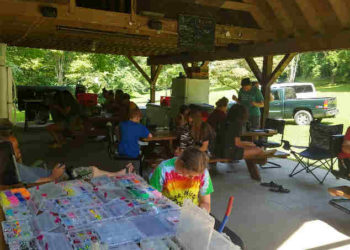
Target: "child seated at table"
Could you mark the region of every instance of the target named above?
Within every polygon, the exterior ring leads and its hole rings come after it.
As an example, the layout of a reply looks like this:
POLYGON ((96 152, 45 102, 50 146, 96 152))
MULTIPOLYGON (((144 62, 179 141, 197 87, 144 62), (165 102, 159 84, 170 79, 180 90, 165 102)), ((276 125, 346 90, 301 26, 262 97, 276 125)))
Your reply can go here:
POLYGON ((203 152, 208 152, 210 144, 213 140, 215 136, 215 133, 208 123, 202 121, 201 112, 198 110, 192 110, 188 117, 188 125, 184 126, 181 130, 178 129, 177 137, 180 143, 180 148, 183 150, 188 147, 194 145, 198 146, 203 152))
POLYGON ((162 162, 155 170, 150 179, 150 184, 165 196, 179 205, 182 206, 185 199, 189 199, 193 201, 193 203, 210 212, 211 206, 211 199, 210 195, 214 191, 211 179, 207 168, 208 162, 207 154, 203 152, 197 147, 192 146, 184 150, 180 156, 162 162))
POLYGON ((149 131, 144 125, 140 124, 141 118, 142 120, 142 115, 141 111, 137 108, 131 110, 130 117, 128 121, 121 122, 119 125, 120 137, 120 142, 118 146, 118 151, 120 155, 132 158, 136 158, 139 156, 140 152, 139 140, 142 138, 149 138, 153 136, 149 131))
POLYGON ((229 111, 225 122, 218 131, 215 142, 215 148, 214 152, 216 157, 224 158, 228 158, 234 160, 261 158, 265 158, 270 155, 274 155, 275 151, 264 151, 260 148, 256 146, 253 142, 245 141, 241 140, 242 133, 242 129, 248 120, 248 112, 244 105, 236 104, 231 107, 229 111))
MULTIPOLYGON (((18 141, 13 132, 13 124, 7 119, 0 119, 0 141, 7 141, 11 142, 14 151, 15 157, 17 164, 18 172, 20 180, 24 183, 38 183, 54 181, 65 180, 70 178, 66 171, 66 166, 63 164, 56 164, 53 169, 47 169, 43 167, 39 167, 27 166, 22 163, 22 157, 18 141)), ((132 172, 134 168, 132 164, 128 164, 125 168, 120 171, 116 172, 109 172, 101 170, 95 166, 83 167, 76 168, 71 170, 71 174, 73 178, 91 178, 100 176, 104 175, 111 176, 117 176, 126 174, 128 172, 132 172)), ((0 152, 0 166, 5 166, 11 158, 4 154, 4 152, 0 152)), ((7 181, 13 179, 8 176, 3 176, 2 174, 0 181, 0 185, 10 185, 14 184, 7 181)), ((2 170, 1 175, 3 172, 4 168, 2 170)))
POLYGON ((223 97, 217 101, 215 110, 210 114, 207 121, 216 132, 217 127, 225 121, 227 112, 228 100, 226 97, 223 97))

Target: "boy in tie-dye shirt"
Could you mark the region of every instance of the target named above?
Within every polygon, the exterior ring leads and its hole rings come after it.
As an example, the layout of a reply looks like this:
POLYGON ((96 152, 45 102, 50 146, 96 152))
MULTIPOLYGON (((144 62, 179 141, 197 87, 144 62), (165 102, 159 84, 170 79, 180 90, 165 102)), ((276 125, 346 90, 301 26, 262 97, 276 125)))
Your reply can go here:
POLYGON ((193 201, 193 203, 205 209, 210 213, 210 195, 213 191, 213 185, 207 168, 208 162, 207 154, 194 147, 188 147, 177 159, 177 157, 164 161, 160 164, 154 172, 150 180, 150 184, 164 195, 181 206, 186 198, 193 201))

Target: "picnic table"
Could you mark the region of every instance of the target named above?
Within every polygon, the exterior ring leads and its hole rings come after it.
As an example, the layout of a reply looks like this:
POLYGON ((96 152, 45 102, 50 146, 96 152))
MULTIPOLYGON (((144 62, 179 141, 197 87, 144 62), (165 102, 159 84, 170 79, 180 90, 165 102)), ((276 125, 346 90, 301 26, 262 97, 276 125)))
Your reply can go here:
POLYGON ((172 153, 174 149, 173 146, 173 141, 177 139, 177 137, 174 132, 173 132, 169 130, 157 130, 155 131, 151 131, 152 137, 148 138, 144 138, 140 140, 143 142, 169 142, 169 149, 172 153))

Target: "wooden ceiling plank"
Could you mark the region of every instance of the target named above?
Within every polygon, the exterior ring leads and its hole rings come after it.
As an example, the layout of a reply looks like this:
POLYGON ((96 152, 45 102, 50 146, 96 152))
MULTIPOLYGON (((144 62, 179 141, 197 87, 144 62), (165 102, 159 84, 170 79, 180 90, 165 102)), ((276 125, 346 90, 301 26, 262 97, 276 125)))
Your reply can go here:
POLYGON ((284 35, 286 33, 283 27, 280 23, 271 7, 270 6, 266 1, 267 0, 244 0, 244 2, 249 2, 256 5, 257 7, 257 11, 259 12, 263 15, 264 19, 268 21, 270 29, 271 30, 275 31, 275 32, 279 38, 280 37, 284 35))
POLYGON ((255 4, 240 2, 229 1, 225 1, 223 5, 220 7, 223 9, 235 10, 251 12, 251 11, 255 11, 257 10, 257 6, 255 4))
POLYGON ((307 21, 312 28, 315 32, 324 33, 325 33, 325 30, 322 23, 321 19, 319 18, 317 13, 311 2, 308 0, 307 1, 303 0, 295 0, 295 1, 298 5, 307 21))
POLYGON ((350 2, 347 0, 329 0, 330 3, 339 20, 344 28, 349 28, 350 26, 350 2))
POLYGON ((274 13, 274 14, 278 20, 279 20, 283 27, 286 33, 289 35, 294 33, 296 29, 295 28, 294 23, 289 14, 283 6, 280 0, 266 0, 267 2, 270 6, 274 13))
POLYGON ((333 33, 337 31, 341 28, 340 22, 337 17, 331 6, 330 2, 327 0, 309 0, 316 12, 318 17, 321 21, 326 32, 329 33, 333 33))
MULTIPOLYGON (((270 22, 263 13, 259 11, 259 8, 255 7, 251 12, 251 14, 257 23, 262 29, 270 31, 274 31, 274 30, 270 22)), ((244 3, 256 6, 254 0, 243 0, 244 3)))
POLYGON ((345 30, 331 36, 325 35, 316 35, 294 38, 289 38, 258 44, 254 44, 240 45, 237 49, 233 51, 227 48, 217 48, 215 53, 200 53, 176 54, 154 57, 150 57, 148 64, 169 64, 182 63, 194 61, 202 61, 207 60, 211 61, 218 60, 225 60, 249 57, 257 57, 267 55, 277 55, 289 53, 330 50, 341 49, 350 49, 350 30, 345 30))
POLYGON ((285 11, 286 15, 291 19, 294 25, 295 31, 296 34, 301 36, 305 34, 305 33, 309 33, 309 34, 313 33, 309 24, 300 8, 295 1, 296 0, 280 0, 282 7, 285 11))

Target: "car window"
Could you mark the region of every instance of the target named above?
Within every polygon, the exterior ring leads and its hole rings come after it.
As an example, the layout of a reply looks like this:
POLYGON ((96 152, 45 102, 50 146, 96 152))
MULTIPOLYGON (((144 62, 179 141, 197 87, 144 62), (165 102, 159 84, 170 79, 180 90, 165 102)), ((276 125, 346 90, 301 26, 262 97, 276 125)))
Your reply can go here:
POLYGON ((273 99, 275 101, 280 100, 280 96, 279 91, 272 91, 273 99))
POLYGON ((298 93, 306 93, 313 92, 312 86, 310 85, 300 85, 298 86, 294 86, 295 92, 298 93))
POLYGON ((287 88, 285 88, 285 98, 286 100, 291 99, 296 99, 296 94, 294 89, 289 87, 287 88))

